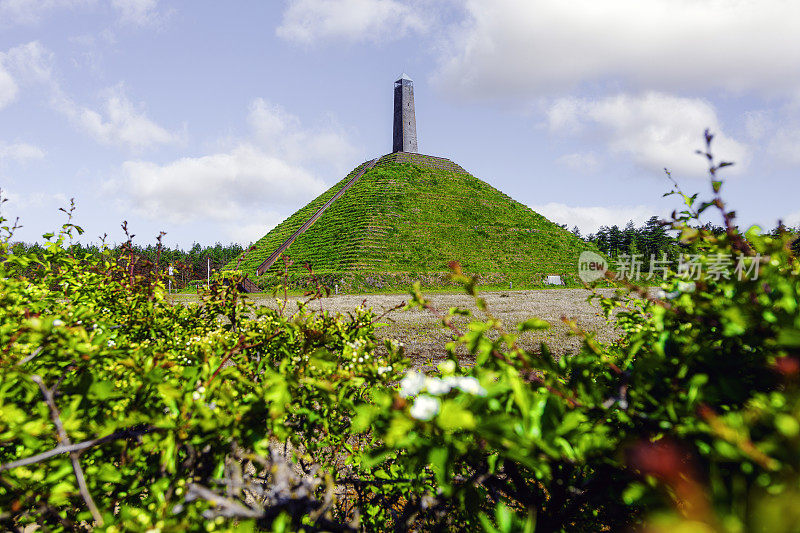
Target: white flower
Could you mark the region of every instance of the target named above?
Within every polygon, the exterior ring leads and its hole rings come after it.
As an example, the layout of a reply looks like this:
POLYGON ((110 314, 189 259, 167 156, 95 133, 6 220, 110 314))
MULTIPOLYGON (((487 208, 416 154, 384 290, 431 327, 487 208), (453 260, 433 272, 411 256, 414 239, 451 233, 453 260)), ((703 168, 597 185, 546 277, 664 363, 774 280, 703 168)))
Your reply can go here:
POLYGON ((362 339, 356 339, 355 341, 349 342, 345 344, 355 350, 359 349, 366 344, 364 340, 362 339))
POLYGON ((392 367, 390 366, 380 366, 379 368, 378 366, 377 372, 380 376, 381 375, 392 370, 392 367))
POLYGON ((452 387, 457 388, 466 393, 483 396, 485 396, 487 392, 480 384, 478 380, 474 377, 468 376, 450 376, 443 379, 452 387))
POLYGON ((677 287, 678 291, 685 292, 694 292, 697 285, 693 282, 689 282, 679 281, 677 285, 677 287))
POLYGON ((54 327, 59 327, 64 325, 64 323, 62 320, 58 319, 57 319, 52 323, 54 327))
POLYGON ((114 347, 116 344, 114 340, 110 340, 107 342, 107 346, 110 347, 114 347))
POLYGON ((416 398, 412 406, 409 411, 409 413, 414 419, 426 421, 431 419, 439 412, 440 406, 440 402, 438 398, 423 394, 416 398))
POLYGON ((197 391, 194 391, 192 395, 193 400, 197 401, 198 400, 201 398, 201 393, 197 391))
POLYGON ((485 396, 487 393, 485 389, 481 386, 478 380, 475 377, 467 376, 456 378, 457 382, 455 386, 467 393, 481 396, 485 396))
POLYGON ((400 382, 400 396, 404 398, 410 396, 416 395, 422 390, 425 385, 426 379, 425 375, 412 370, 408 372, 400 382))
POLYGON ((451 384, 446 380, 440 380, 436 378, 429 377, 425 379, 425 386, 428 392, 434 395, 439 395, 448 393, 451 389, 451 384))
POLYGON ((456 363, 452 359, 448 359, 439 364, 438 368, 442 374, 451 374, 455 371, 456 367, 456 363))

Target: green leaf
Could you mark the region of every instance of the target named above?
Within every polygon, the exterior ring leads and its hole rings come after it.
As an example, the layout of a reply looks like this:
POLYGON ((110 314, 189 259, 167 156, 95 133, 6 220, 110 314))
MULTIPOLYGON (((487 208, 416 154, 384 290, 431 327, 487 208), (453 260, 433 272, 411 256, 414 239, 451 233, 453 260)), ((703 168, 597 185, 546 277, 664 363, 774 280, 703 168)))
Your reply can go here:
POLYGON ((94 381, 89 388, 88 393, 89 398, 95 400, 106 400, 110 398, 114 395, 115 389, 114 384, 109 381, 94 381))
POLYGON ((624 502, 628 505, 633 505, 639 501, 642 498, 646 491, 646 485, 640 483, 635 482, 626 487, 622 494, 622 498, 624 502))
POLYGON ((791 438, 797 437, 800 432, 800 424, 795 417, 785 414, 781 414, 776 417, 775 424, 777 429, 785 436, 791 438))
POLYGON ((430 450, 428 454, 428 460, 432 467, 438 483, 443 484, 447 483, 448 479, 448 464, 449 452, 447 448, 443 447, 438 447, 430 450))
POLYGON ((446 400, 442 403, 439 415, 436 418, 437 425, 446 431, 469 430, 473 429, 476 424, 475 418, 472 412, 463 408, 453 400, 446 400))
POLYGON ((95 475, 100 480, 108 482, 117 483, 122 480, 122 475, 119 468, 109 463, 103 463, 95 475))
POLYGON ((513 522, 513 515, 511 510, 502 502, 501 502, 496 505, 495 512, 495 516, 498 527, 498 530, 504 533, 508 533, 512 530, 513 522))
POLYGON ((518 329, 520 331, 541 330, 548 329, 550 326, 549 322, 541 319, 535 318, 531 318, 519 324, 518 329))
POLYGON ((731 307, 722 312, 722 315, 725 320, 723 323, 723 334, 726 336, 737 336, 743 334, 746 330, 746 322, 743 313, 739 307, 731 307))
POLYGON ((800 330, 793 328, 782 328, 778 333, 776 341, 778 345, 786 347, 794 347, 792 348, 800 347, 800 330))

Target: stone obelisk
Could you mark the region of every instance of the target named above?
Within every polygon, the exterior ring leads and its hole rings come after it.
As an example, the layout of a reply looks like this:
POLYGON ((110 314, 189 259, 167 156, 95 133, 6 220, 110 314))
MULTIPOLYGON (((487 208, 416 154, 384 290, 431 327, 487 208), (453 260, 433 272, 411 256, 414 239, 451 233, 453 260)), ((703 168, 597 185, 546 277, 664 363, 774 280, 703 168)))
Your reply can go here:
POLYGON ((418 153, 416 127, 413 81, 404 73, 394 84, 394 118, 393 141, 393 152, 407 152, 418 153))

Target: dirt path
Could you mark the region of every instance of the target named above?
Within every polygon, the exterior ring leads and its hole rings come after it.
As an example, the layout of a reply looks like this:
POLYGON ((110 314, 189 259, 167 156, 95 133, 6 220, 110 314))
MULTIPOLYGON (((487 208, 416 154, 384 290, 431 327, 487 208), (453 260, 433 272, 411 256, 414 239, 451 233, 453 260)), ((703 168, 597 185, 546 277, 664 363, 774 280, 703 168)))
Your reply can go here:
MULTIPOLYGON (((509 328, 528 318, 537 317, 549 321, 552 327, 545 332, 526 333, 521 339, 521 345, 534 350, 544 340, 554 353, 561 354, 576 350, 580 344, 580 339, 569 335, 567 326, 560 320, 562 316, 573 318, 586 330, 598 332, 599 340, 612 340, 615 336, 615 330, 607 324, 597 304, 587 302, 590 291, 582 289, 548 289, 540 290, 490 292, 481 293, 486 300, 490 311, 509 328)), ((443 326, 439 320, 429 312, 417 310, 392 311, 383 321, 388 325, 379 327, 376 332, 379 338, 392 338, 404 343, 407 353, 420 367, 434 364, 445 356, 444 345, 452 339, 452 332, 443 326)), ((333 312, 345 313, 362 304, 381 314, 408 299, 408 295, 345 295, 333 296, 311 304, 316 308, 321 303, 323 309, 333 312)), ((433 294, 428 296, 435 308, 445 311, 452 306, 468 309, 478 316, 483 316, 470 297, 460 294, 433 294)), ((263 305, 276 306, 277 302, 273 298, 255 297, 254 301, 263 305)), ((468 317, 457 317, 456 324, 462 326, 468 322, 468 317)), ((297 298, 290 298, 289 306, 293 310, 297 298)))

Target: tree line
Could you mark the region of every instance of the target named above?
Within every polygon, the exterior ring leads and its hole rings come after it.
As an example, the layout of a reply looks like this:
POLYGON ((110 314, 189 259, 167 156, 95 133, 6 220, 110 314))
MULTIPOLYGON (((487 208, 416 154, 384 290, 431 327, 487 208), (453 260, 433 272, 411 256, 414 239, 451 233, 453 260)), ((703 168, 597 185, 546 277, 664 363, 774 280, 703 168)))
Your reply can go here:
MULTIPOLYGON (((222 244, 218 242, 211 246, 205 246, 195 243, 187 250, 176 247, 173 248, 157 244, 142 245, 129 243, 117 244, 108 247, 112 257, 119 261, 130 261, 136 265, 147 266, 151 269, 153 264, 164 271, 173 266, 173 276, 177 287, 183 287, 196 280, 206 280, 209 275, 219 271, 231 261, 237 259, 246 249, 238 243, 222 244)), ((12 254, 19 256, 25 255, 43 257, 48 244, 16 242, 10 246, 12 254)), ((65 247, 72 256, 78 258, 87 256, 96 257, 100 255, 104 245, 93 244, 73 243, 65 247)))
MULTIPOLYGON (((637 227, 631 220, 622 229, 618 225, 602 226, 594 233, 584 236, 576 225, 570 231, 585 241, 593 243, 605 254, 611 258, 617 258, 622 255, 629 255, 640 254, 645 260, 644 267, 651 256, 660 259, 665 255, 669 261, 677 261, 678 257, 685 251, 685 246, 679 240, 676 234, 669 230, 669 224, 665 224, 658 216, 652 216, 643 224, 637 227)), ((800 227, 790 227, 780 224, 768 232, 769 236, 778 237, 783 232, 798 235, 792 246, 795 253, 800 253, 800 227)), ((709 223, 697 227, 715 235, 721 235, 726 232, 725 228, 709 223)), ((567 229, 566 223, 563 228, 567 229)))
MULTIPOLYGON (((126 243, 109 246, 112 257, 121 260, 129 258, 131 254, 142 264, 147 263, 167 269, 171 264, 175 281, 180 288, 194 281, 205 280, 209 274, 220 271, 226 264, 237 259, 247 248, 235 243, 223 244, 218 242, 211 246, 205 246, 195 243, 187 250, 155 244, 143 245, 126 243)), ((594 243, 604 254, 613 259, 626 255, 640 254, 643 259, 643 268, 647 270, 649 257, 661 259, 665 256, 671 262, 676 262, 685 249, 676 236, 658 216, 652 216, 638 228, 631 220, 622 229, 618 225, 602 226, 594 234, 582 235, 578 227, 574 226, 570 232, 587 242, 594 243)), ((11 245, 11 253, 22 256, 31 251, 35 256, 42 256, 47 244, 17 242, 11 245)), ((104 246, 96 244, 73 243, 66 248, 76 257, 85 255, 98 256, 104 246)), ((770 230, 769 235, 777 237, 782 231, 798 235, 792 247, 796 254, 800 254, 800 227, 790 227, 779 225, 770 230)), ((715 235, 725 234, 725 228, 709 223, 699 227, 715 235)), ((561 228, 568 229, 566 224, 561 224, 561 228)))

